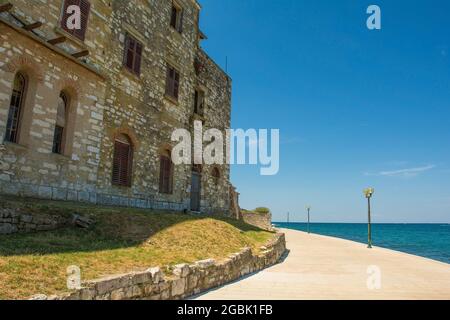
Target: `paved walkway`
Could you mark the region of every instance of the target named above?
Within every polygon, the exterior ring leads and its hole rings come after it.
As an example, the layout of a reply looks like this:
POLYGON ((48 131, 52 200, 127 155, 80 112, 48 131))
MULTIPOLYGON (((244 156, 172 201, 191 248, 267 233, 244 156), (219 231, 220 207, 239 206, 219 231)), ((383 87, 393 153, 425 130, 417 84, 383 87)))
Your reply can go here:
POLYGON ((450 299, 450 265, 419 257, 381 248, 367 249, 365 245, 350 241, 289 230, 281 230, 286 233, 287 244, 290 253, 284 262, 242 280, 209 292, 197 298, 203 300, 217 299, 222 300, 268 299, 272 300, 283 299, 421 299, 450 299), (377 266, 381 272, 381 289, 370 290, 367 285, 369 276, 367 272, 370 266, 377 266))

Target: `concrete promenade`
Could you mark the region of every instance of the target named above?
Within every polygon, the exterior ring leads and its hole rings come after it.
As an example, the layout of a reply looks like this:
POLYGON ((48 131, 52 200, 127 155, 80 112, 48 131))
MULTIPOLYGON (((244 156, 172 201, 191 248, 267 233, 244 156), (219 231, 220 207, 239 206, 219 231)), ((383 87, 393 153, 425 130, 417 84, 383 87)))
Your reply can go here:
POLYGON ((350 241, 283 229, 286 234, 287 246, 290 252, 284 262, 251 276, 207 293, 196 298, 202 300, 209 300, 213 299, 226 300, 266 299, 270 300, 285 299, 291 300, 334 299, 450 299, 450 265, 428 259, 394 251, 380 248, 367 249, 366 245, 350 241), (372 285, 382 284, 380 289, 368 289, 368 281, 372 285), (380 281, 377 282, 376 271, 380 271, 380 281))

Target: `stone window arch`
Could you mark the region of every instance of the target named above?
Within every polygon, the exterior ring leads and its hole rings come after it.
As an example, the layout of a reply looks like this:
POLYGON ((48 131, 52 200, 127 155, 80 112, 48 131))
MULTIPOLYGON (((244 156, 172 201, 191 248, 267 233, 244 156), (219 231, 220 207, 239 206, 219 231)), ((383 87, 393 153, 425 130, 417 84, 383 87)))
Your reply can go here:
POLYGON ((54 132, 53 147, 53 153, 60 154, 64 154, 67 140, 67 130, 69 119, 68 119, 70 104, 70 99, 68 95, 63 91, 59 95, 57 107, 57 114, 55 128, 54 132))
POLYGON ((7 124, 5 137, 5 141, 15 143, 19 143, 20 136, 20 132, 22 128, 22 122, 24 110, 25 100, 28 87, 28 78, 25 74, 21 72, 17 72, 14 78, 13 86, 13 90, 11 95, 10 106, 7 120, 7 124))
POLYGON ((133 145, 130 137, 124 134, 120 134, 115 137, 114 146, 113 162, 112 179, 112 184, 118 186, 127 187, 131 187, 132 183, 133 156, 133 145))

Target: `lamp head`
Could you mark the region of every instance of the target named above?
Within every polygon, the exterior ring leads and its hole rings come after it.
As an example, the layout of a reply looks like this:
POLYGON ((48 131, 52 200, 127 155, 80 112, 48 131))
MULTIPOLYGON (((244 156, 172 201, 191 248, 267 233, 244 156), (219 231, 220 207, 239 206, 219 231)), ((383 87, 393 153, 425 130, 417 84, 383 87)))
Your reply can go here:
POLYGON ((367 198, 371 198, 373 196, 374 192, 374 188, 368 188, 364 190, 365 197, 367 198))

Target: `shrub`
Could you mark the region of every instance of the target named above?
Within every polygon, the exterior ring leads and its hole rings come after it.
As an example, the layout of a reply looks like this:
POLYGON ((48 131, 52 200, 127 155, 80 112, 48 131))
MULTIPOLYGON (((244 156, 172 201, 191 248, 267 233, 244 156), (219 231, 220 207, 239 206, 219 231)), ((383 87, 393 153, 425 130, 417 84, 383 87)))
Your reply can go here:
POLYGON ((256 208, 254 211, 257 213, 263 214, 267 214, 270 213, 270 209, 269 209, 265 207, 258 207, 260 208, 256 208))

